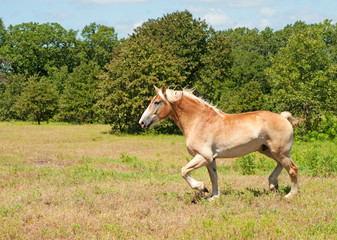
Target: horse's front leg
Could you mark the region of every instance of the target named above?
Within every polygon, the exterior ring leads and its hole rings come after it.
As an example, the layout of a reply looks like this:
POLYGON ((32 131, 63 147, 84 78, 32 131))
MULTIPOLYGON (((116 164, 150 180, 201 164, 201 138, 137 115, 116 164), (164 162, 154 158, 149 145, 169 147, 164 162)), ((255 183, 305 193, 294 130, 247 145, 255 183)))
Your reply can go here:
POLYGON ((220 194, 218 188, 218 178, 216 168, 216 161, 214 158, 213 160, 209 165, 208 163, 207 167, 210 177, 212 185, 212 193, 210 197, 209 198, 210 200, 214 200, 214 198, 216 198, 220 196, 220 194))
POLYGON ((190 172, 201 167, 209 164, 209 162, 202 156, 198 154, 195 157, 181 169, 181 173, 182 177, 186 180, 192 189, 195 189, 204 192, 208 192, 208 189, 206 188, 204 183, 196 180, 189 175, 190 172))

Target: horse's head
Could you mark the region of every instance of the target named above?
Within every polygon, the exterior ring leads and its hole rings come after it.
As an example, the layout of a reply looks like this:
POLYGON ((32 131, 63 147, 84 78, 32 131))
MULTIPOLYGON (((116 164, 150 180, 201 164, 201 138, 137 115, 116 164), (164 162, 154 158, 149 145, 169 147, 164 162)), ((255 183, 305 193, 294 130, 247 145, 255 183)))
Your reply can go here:
POLYGON ((168 117, 171 111, 171 108, 169 103, 166 99, 166 88, 164 84, 160 89, 155 86, 154 86, 157 93, 145 111, 142 115, 140 121, 139 119, 139 124, 140 124, 142 128, 146 130, 153 126, 157 124, 168 117))

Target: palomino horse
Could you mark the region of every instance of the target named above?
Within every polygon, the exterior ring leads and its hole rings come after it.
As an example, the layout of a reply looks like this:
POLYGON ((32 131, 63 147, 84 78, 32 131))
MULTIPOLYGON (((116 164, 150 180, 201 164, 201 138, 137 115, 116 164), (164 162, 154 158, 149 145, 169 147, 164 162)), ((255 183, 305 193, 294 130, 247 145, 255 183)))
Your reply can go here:
POLYGON ((274 191, 278 189, 278 177, 284 167, 287 170, 291 179, 291 191, 285 196, 288 198, 298 194, 297 177, 298 168, 290 157, 290 151, 292 146, 293 134, 292 123, 294 119, 289 112, 285 112, 278 114, 266 111, 260 111, 238 114, 228 114, 224 113, 208 103, 192 94, 191 90, 178 91, 167 89, 164 84, 160 89, 155 87, 157 93, 142 116, 139 122, 142 128, 147 129, 152 126, 169 117, 173 120, 183 133, 186 139, 186 144, 188 151, 194 158, 183 167, 181 171, 182 176, 188 183, 192 189, 208 192, 204 183, 196 180, 189 175, 190 172, 203 166, 207 167, 210 177, 212 185, 212 192, 210 199, 218 197, 220 193, 218 187, 218 180, 216 168, 216 158, 230 158, 242 156, 257 151, 273 159, 277 162, 277 166, 269 177, 269 188, 274 191))

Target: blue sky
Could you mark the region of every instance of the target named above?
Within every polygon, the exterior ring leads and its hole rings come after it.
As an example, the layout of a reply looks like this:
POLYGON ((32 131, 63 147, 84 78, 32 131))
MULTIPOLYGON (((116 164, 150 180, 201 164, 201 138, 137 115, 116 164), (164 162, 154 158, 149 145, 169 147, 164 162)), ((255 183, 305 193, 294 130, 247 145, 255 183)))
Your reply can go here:
POLYGON ((40 23, 53 22, 57 22, 67 29, 81 30, 84 26, 94 22, 115 28, 119 38, 126 37, 133 32, 133 29, 149 19, 156 19, 166 14, 176 11, 189 10, 195 18, 205 19, 207 23, 217 30, 226 30, 224 29, 246 26, 244 27, 263 29, 268 26, 276 30, 281 29, 288 24, 292 24, 299 19, 308 23, 314 23, 321 22, 325 19, 329 19, 336 23, 337 21, 337 1, 333 0, 160 0, 44 0, 0 0, 0 15, 6 27, 26 22, 36 22, 40 23))

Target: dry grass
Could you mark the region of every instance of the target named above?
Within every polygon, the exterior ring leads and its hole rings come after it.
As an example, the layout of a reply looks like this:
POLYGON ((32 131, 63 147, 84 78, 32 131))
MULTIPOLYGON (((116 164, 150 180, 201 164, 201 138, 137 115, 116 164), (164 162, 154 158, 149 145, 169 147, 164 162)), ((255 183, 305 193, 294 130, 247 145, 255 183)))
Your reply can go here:
MULTIPOLYGON (((184 138, 180 136, 116 136, 108 134, 109 126, 103 125, 83 125, 79 126, 54 124, 41 126, 15 123, 0 123, 0 239, 239 239, 335 239, 337 235, 337 177, 323 178, 300 176, 300 196, 290 201, 285 201, 284 196, 289 189, 289 178, 284 172, 280 177, 280 192, 275 194, 267 192, 267 177, 270 172, 265 172, 250 176, 244 176, 233 170, 233 160, 218 160, 222 196, 214 202, 204 201, 202 195, 190 189, 188 185, 180 176, 180 169, 190 157, 185 149, 184 138)), ((198 179, 203 180, 210 186, 206 169, 199 169, 193 175, 198 179)))

